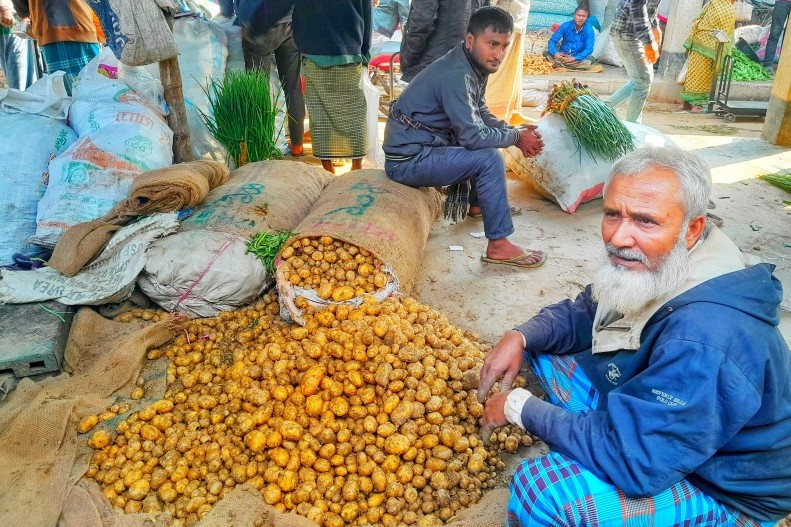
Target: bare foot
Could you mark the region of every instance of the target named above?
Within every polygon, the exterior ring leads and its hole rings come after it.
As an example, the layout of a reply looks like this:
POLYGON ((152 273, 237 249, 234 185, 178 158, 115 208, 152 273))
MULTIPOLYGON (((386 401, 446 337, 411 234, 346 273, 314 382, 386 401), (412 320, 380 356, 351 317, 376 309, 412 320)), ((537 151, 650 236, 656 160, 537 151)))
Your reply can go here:
POLYGON ((470 206, 469 208, 468 215, 474 216, 478 216, 482 214, 481 208, 476 206, 470 206))
POLYGON ((356 159, 352 159, 351 171, 352 170, 358 170, 362 168, 362 158, 358 158, 356 159))
POLYGON ((334 164, 333 166, 332 160, 323 160, 321 161, 323 169, 333 174, 335 174, 334 164))
POLYGON ((489 240, 487 248, 486 255, 490 259, 503 260, 513 259, 531 252, 524 259, 526 263, 538 263, 542 258, 542 253, 539 251, 533 251, 527 250, 511 242, 506 238, 489 240))

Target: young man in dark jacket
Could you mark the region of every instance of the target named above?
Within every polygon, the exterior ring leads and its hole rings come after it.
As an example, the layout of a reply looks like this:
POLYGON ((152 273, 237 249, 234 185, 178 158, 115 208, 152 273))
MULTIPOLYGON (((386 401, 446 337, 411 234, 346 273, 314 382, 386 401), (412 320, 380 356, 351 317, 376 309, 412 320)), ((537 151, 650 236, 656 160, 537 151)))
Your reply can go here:
POLYGON ((446 202, 446 211, 454 218, 471 215, 482 215, 488 246, 483 261, 525 268, 542 265, 546 257, 542 251, 524 249, 507 239, 514 231, 506 189, 504 160, 498 149, 517 145, 526 157, 538 155, 543 147, 543 142, 533 126, 513 127, 493 116, 486 107, 484 96, 488 75, 497 70, 508 46, 513 28, 512 18, 505 10, 495 7, 483 7, 471 17, 466 39, 419 74, 409 85, 393 105, 386 125, 383 148, 386 156, 385 171, 395 181, 414 187, 449 186, 453 189, 446 202))
POLYGON ((492 428, 510 422, 539 435, 552 449, 552 453, 523 463, 512 480, 508 525, 592 525, 640 525, 771 526, 791 512, 791 354, 778 328, 782 287, 767 263, 747 268, 738 247, 722 232, 706 225, 706 210, 711 188, 710 170, 695 153, 648 147, 630 153, 615 164, 605 193, 602 235, 606 251, 592 284, 573 301, 567 300, 546 308, 528 322, 507 333, 486 356, 478 394, 481 401, 499 378, 502 389, 487 400, 482 425, 485 438, 492 428), (524 358, 535 372, 552 402, 545 402, 524 389, 509 390, 524 358))

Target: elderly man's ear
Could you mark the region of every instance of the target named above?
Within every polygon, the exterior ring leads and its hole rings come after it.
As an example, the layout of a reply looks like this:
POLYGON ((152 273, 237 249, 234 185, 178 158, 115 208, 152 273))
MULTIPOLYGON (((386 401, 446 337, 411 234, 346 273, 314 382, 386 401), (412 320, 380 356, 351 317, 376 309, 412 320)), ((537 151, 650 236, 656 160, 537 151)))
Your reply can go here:
POLYGON ((698 216, 690 220, 685 236, 686 248, 691 249, 699 239, 704 229, 707 220, 705 215, 698 216))

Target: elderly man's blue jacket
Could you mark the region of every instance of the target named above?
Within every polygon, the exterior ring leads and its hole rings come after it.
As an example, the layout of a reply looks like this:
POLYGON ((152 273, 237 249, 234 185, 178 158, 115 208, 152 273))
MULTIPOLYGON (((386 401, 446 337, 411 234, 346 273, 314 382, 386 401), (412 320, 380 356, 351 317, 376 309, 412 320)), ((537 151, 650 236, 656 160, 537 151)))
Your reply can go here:
POLYGON ((719 276, 688 290, 660 307, 642 331, 639 350, 591 354, 592 326, 596 309, 589 288, 572 301, 568 300, 548 307, 517 329, 525 335, 528 353, 576 354, 577 361, 604 396, 599 408, 586 415, 573 414, 532 396, 523 407, 522 418, 525 427, 545 440, 551 447, 577 461, 598 476, 613 483, 630 496, 651 496, 685 478, 715 499, 760 521, 778 520, 791 511, 791 354, 778 328, 778 306, 782 298, 782 286, 772 275, 773 266, 763 264, 719 276))

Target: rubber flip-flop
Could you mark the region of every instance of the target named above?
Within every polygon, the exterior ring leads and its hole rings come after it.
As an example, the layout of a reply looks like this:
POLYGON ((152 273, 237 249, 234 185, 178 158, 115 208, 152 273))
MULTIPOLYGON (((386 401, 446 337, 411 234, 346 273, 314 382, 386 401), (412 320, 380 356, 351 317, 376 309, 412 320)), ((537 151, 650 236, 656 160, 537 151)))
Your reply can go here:
MULTIPOLYGON (((514 206, 510 206, 509 211, 511 216, 517 216, 522 214, 522 209, 518 207, 514 206)), ((482 213, 468 213, 468 216, 472 218, 480 218, 482 217, 482 213)))
POLYGON ((526 252, 516 257, 509 259, 496 259, 485 256, 481 256, 481 260, 484 262, 494 264, 512 266, 522 268, 534 268, 542 266, 545 262, 547 257, 545 252, 541 251, 527 250, 526 252), (526 263, 530 256, 540 255, 539 261, 531 263, 526 263))

